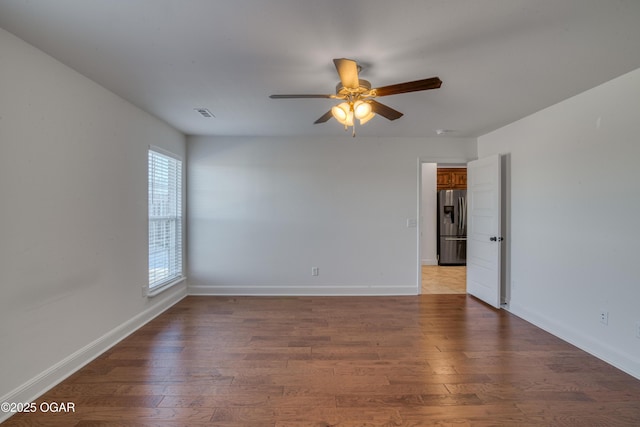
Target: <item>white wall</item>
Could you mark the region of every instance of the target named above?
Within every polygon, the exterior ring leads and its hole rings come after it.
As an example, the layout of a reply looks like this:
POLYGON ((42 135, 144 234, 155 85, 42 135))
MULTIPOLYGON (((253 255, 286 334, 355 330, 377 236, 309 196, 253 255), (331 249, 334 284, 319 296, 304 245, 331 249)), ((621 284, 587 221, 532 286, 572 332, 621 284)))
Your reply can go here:
POLYGON ((636 322, 640 322, 640 282, 639 255, 640 229, 636 220, 640 217, 640 119, 640 73, 639 69, 479 138, 478 145, 479 158, 495 153, 508 153, 510 165, 509 199, 511 238, 510 311, 640 378, 640 338, 636 337, 636 322), (608 327, 599 322, 599 313, 602 308, 610 313, 608 327))
POLYGON ((421 218, 422 222, 421 235, 421 265, 437 265, 437 167, 437 163, 422 163, 422 178, 421 190, 422 194, 421 203, 421 218))
POLYGON ((147 146, 153 143, 184 155, 184 136, 7 32, 0 29, 0 362, 0 401, 27 402, 184 295, 186 285, 151 299, 143 298, 141 289, 147 282, 147 146))
POLYGON ((407 219, 417 220, 419 169, 418 157, 464 160, 476 158, 476 139, 434 138, 415 138, 399 139, 348 137, 337 138, 191 137, 188 142, 189 292, 199 294, 417 294, 418 248, 417 228, 407 228, 407 219), (319 267, 319 276, 311 277, 311 267, 319 267))

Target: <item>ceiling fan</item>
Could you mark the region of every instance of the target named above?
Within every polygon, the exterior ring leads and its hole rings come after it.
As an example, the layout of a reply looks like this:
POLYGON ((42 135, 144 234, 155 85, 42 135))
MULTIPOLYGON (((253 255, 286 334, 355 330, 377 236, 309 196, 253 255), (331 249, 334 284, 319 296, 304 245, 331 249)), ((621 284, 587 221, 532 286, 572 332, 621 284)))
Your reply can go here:
POLYGON ((395 120, 401 117, 402 113, 375 100, 378 97, 440 88, 442 81, 437 77, 379 87, 372 89, 369 81, 360 79, 358 75, 360 68, 356 61, 344 58, 338 58, 333 61, 340 79, 337 85, 335 94, 279 94, 269 95, 273 99, 328 98, 342 100, 343 102, 333 107, 326 113, 316 120, 314 124, 326 122, 332 117, 345 126, 345 130, 353 126, 353 137, 355 134, 354 119, 358 119, 361 125, 367 122, 377 114, 382 116, 389 120, 395 120))

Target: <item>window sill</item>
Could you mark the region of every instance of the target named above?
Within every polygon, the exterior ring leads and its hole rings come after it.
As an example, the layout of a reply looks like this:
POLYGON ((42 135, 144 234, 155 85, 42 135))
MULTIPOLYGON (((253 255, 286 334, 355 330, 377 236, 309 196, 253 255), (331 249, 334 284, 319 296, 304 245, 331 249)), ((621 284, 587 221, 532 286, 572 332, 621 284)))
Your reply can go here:
POLYGON ((151 289, 147 287, 147 292, 146 296, 150 298, 154 297, 175 286, 185 281, 187 277, 183 276, 172 281, 158 286, 151 289))

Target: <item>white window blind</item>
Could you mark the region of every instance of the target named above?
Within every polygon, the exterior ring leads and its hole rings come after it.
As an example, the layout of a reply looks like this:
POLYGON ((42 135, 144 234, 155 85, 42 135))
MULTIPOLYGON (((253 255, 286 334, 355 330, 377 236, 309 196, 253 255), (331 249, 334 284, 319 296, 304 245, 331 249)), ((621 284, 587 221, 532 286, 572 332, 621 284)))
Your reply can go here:
POLYGON ((182 162, 178 159, 150 149, 148 157, 148 178, 149 260, 149 289, 153 289, 169 283, 183 276, 182 263, 182 162))

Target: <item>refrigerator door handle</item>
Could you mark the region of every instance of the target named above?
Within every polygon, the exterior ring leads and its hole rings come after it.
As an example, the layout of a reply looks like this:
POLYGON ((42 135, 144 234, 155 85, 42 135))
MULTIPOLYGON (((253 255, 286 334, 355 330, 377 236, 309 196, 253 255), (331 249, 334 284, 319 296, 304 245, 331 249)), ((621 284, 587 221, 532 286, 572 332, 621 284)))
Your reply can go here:
POLYGON ((464 197, 459 197, 458 200, 459 220, 458 227, 459 233, 462 233, 464 230, 466 222, 466 217, 465 219, 466 214, 465 209, 466 208, 465 203, 464 197))
POLYGON ((466 206, 467 201, 465 197, 464 196, 462 200, 463 204, 463 228, 465 231, 465 235, 466 233, 466 222, 467 208, 467 204, 466 206))
MULTIPOLYGON (((466 229, 466 208, 467 210, 466 202, 466 198, 464 197, 462 198, 463 210, 463 220, 462 225, 463 223, 463 229, 466 229)), ((466 235, 466 230, 465 233, 466 235)))

